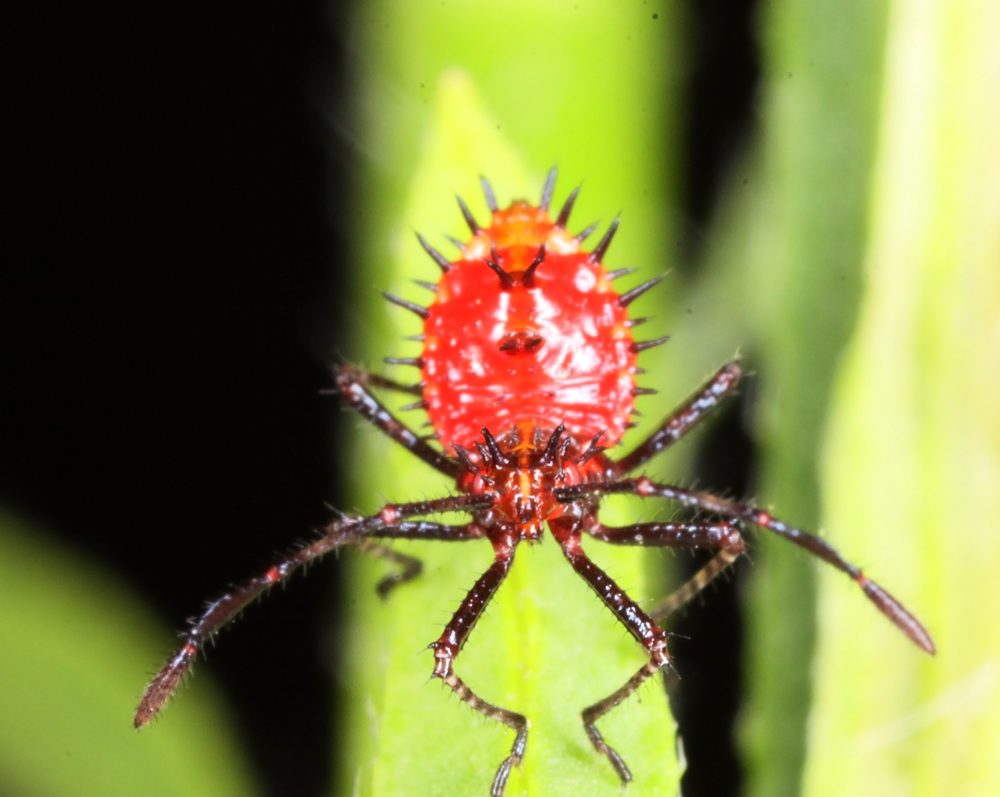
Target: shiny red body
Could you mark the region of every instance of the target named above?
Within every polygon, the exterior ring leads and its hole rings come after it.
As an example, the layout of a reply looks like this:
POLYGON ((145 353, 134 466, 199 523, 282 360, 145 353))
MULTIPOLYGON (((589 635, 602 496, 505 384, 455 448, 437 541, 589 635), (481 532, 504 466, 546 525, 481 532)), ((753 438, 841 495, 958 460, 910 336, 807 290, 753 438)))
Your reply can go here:
POLYGON ((530 440, 531 428, 553 430, 562 423, 576 441, 585 441, 602 432, 605 445, 615 445, 624 434, 634 405, 636 354, 626 312, 601 263, 582 250, 578 241, 551 220, 547 211, 520 201, 492 214, 491 224, 473 237, 451 269, 442 275, 425 323, 422 362, 423 395, 430 420, 446 451, 456 444, 471 448, 485 427, 498 436, 518 427, 530 440), (515 282, 507 288, 484 264, 494 246, 499 265, 515 282), (536 268, 530 288, 519 280, 545 244, 545 258, 536 268))

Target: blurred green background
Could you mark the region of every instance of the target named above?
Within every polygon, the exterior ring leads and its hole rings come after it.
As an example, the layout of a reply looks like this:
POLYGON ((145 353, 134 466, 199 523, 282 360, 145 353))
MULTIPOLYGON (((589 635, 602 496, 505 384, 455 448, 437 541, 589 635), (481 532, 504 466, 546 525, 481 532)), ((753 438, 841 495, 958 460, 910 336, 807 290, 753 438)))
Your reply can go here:
MULTIPOLYGON (((752 124, 723 175, 707 222, 692 232, 679 210, 686 192, 683 144, 696 39, 713 21, 681 2, 384 2, 333 14, 343 36, 341 100, 331 128, 352 141, 352 200, 337 224, 351 269, 335 286, 344 303, 345 355, 378 371, 380 357, 416 355, 400 337, 418 332, 415 320, 380 301, 376 288, 420 299, 409 278, 434 279, 434 269, 412 237, 417 228, 444 250, 443 234, 463 236, 455 190, 484 218, 478 175, 490 176, 501 200, 536 198, 546 169, 560 166, 556 203, 581 182, 576 227, 623 215, 608 266, 639 266, 637 281, 667 270, 665 284, 634 308, 672 342, 644 356, 645 384, 663 391, 642 401, 644 431, 738 350, 753 373, 730 421, 753 441, 748 494, 786 521, 817 531, 920 616, 936 639, 939 655, 927 658, 886 622, 847 579, 819 567, 802 552, 758 534, 736 580, 746 625, 737 671, 742 701, 734 732, 747 795, 991 795, 1000 791, 1000 585, 1000 146, 1000 5, 977 0, 777 0, 757 6, 755 28, 762 68, 752 124)), ((173 643, 165 627, 112 573, 15 514, 0 516, 0 795, 257 794, 258 770, 204 668, 162 720, 140 735, 130 731, 129 714, 146 678, 173 643)), ((339 631, 326 661, 341 695, 334 723, 334 795, 484 794, 510 738, 427 682, 432 658, 422 650, 489 560, 489 552, 473 547, 399 545, 426 558, 427 576, 380 605, 370 589, 382 568, 348 556, 339 631)), ((611 769, 588 748, 576 712, 621 683, 644 659, 549 545, 522 551, 511 578, 458 661, 457 670, 476 690, 535 719, 524 768, 511 779, 508 794, 613 794, 619 789, 611 769)), ((638 776, 628 794, 675 794, 683 773, 665 696, 657 683, 600 724, 638 776)), ((382 501, 442 493, 446 485, 351 419, 347 507, 371 511, 382 501)), ((587 550, 636 596, 648 601, 664 591, 688 560, 591 547, 587 550)), ((704 455, 735 459, 738 452, 713 447, 710 428, 674 451, 650 471, 685 483, 705 477, 704 455)), ((280 527, 262 550, 287 546, 301 530, 280 527)), ((264 150, 237 168, 253 171, 270 156, 264 150)), ((609 508, 621 518, 637 509, 624 501, 609 508)), ((643 517, 668 517, 670 509, 645 509, 643 517)), ((673 646, 683 673, 684 643, 673 646)))

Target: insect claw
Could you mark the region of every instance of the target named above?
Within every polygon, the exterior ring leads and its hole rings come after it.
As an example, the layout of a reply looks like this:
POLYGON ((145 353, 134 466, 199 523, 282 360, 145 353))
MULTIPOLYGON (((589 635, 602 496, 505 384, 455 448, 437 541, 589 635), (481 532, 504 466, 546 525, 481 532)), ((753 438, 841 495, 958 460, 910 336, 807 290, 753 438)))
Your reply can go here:
POLYGON ((655 395, 659 393, 658 389, 635 386, 635 387, 631 388, 630 393, 633 396, 651 395, 655 395))
POLYGON ((493 213, 497 212, 498 207, 494 191, 486 177, 480 175, 480 182, 489 210, 493 213))
POLYGON ((555 226, 564 229, 568 220, 580 190, 580 186, 576 186, 567 198, 555 222, 555 226))
POLYGON ((551 203, 557 176, 557 167, 553 166, 548 173, 543 188, 539 208, 544 211, 548 211, 551 203))
POLYGON ((441 253, 428 243, 429 242, 417 231, 416 236, 420 244, 425 251, 435 262, 441 269, 443 273, 447 273, 451 268, 451 262, 441 253))
POLYGON ((437 284, 421 280, 416 280, 416 279, 412 281, 419 286, 424 288, 432 292, 437 292, 438 288, 437 284))
POLYGON ((631 319, 625 321, 625 326, 629 328, 633 328, 641 325, 649 321, 649 317, 639 317, 631 319))
POLYGON ((477 235, 483 231, 461 196, 455 195, 463 216, 473 235, 477 235))
POLYGON ((604 236, 595 248, 590 254, 590 258, 591 262, 601 262, 603 257, 611 243, 620 223, 620 218, 616 216, 610 225, 604 236))
POLYGON ((428 406, 424 400, 420 400, 400 407, 400 411, 426 410, 428 406))

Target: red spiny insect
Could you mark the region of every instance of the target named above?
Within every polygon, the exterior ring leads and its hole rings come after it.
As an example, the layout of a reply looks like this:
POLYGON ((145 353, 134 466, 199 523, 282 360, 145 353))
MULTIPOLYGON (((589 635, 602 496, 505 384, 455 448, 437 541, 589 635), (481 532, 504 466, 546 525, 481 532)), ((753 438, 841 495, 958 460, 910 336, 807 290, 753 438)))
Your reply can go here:
POLYGON ((635 396, 653 391, 636 385, 637 354, 666 340, 634 341, 631 330, 644 319, 629 319, 628 306, 660 280, 656 277, 620 295, 611 283, 631 270, 607 272, 601 262, 619 224, 616 218, 592 252, 580 248, 593 227, 573 236, 565 228, 578 191, 572 191, 555 220, 548 213, 556 176, 550 171, 538 207, 519 200, 501 211, 486 180, 483 186, 492 215, 489 227, 481 227, 460 198, 460 208, 473 235, 453 263, 418 235, 420 243, 442 271, 431 306, 422 307, 386 293, 386 298, 423 319, 422 357, 386 361, 420 368, 422 380, 409 386, 344 365, 337 375, 338 392, 363 418, 432 467, 455 480, 456 494, 444 498, 384 506, 376 515, 343 518, 328 525, 319 539, 302 547, 253 580, 212 603, 187 633, 185 643, 148 685, 135 715, 135 726, 142 726, 160 711, 207 640, 255 598, 308 562, 348 543, 404 566, 378 584, 381 595, 421 572, 420 562, 373 541, 390 538, 458 540, 487 539, 496 556, 434 643, 434 677, 440 678, 470 707, 516 731, 512 750, 496 772, 490 795, 501 797, 510 772, 525 755, 529 721, 524 716, 480 699, 456 674, 453 662, 510 568, 518 543, 539 541, 546 524, 568 561, 649 655, 649 661, 616 691, 581 712, 585 731, 597 752, 606 755, 623 783, 633 778, 622 757, 605 742, 595 723, 659 671, 672 672, 668 635, 657 623, 694 597, 744 553, 743 526, 756 526, 785 538, 849 575, 879 609, 925 652, 936 652, 928 632, 899 602, 818 537, 792 527, 754 506, 632 475, 684 435, 736 388, 742 372, 738 360, 727 363, 630 453, 613 460, 602 444, 617 445, 629 427, 635 396), (610 544, 714 550, 716 554, 700 571, 648 614, 586 556, 580 541, 585 535, 610 544), (604 526, 597 518, 601 497, 617 493, 665 499, 719 518, 712 522, 648 522, 619 527, 604 526), (372 388, 415 394, 431 419, 439 449, 406 427, 373 395, 372 388), (471 519, 462 526, 415 519, 443 512, 463 512, 471 519))

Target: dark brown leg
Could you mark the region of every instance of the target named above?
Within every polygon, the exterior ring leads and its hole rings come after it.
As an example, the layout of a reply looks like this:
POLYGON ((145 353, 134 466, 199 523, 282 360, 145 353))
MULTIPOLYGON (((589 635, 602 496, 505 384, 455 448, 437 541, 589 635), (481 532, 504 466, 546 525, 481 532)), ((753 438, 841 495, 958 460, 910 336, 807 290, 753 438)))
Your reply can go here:
POLYGON ((205 642, 230 621, 247 605, 274 585, 285 580, 295 571, 307 563, 344 544, 353 543, 363 535, 387 526, 391 526, 408 517, 453 511, 471 511, 492 506, 493 496, 450 496, 445 498, 405 504, 387 505, 377 514, 359 518, 345 518, 329 525, 321 538, 310 544, 305 545, 253 580, 213 602, 189 630, 183 646, 162 668, 146 688, 133 721, 136 727, 144 725, 160 711, 190 667, 194 658, 205 642))
POLYGON ((446 541, 465 541, 484 538, 485 531, 475 523, 459 526, 419 521, 402 523, 370 532, 363 538, 356 542, 357 547, 363 551, 397 565, 401 568, 399 572, 388 574, 376 585, 376 591, 382 599, 386 599, 394 588, 419 576, 423 567, 421 560, 375 542, 373 538, 416 539, 430 539, 446 541))
POLYGON ((692 428, 712 409, 736 388, 741 375, 741 370, 738 360, 733 360, 721 369, 697 392, 693 395, 676 411, 665 420, 662 425, 635 449, 615 463, 615 474, 624 475, 643 465, 656 455, 677 441, 692 428))
POLYGON ((512 768, 519 765, 524 755, 529 723, 523 715, 494 705, 479 698, 453 671, 453 662, 485 608, 508 573, 514 556, 515 544, 495 543, 496 557, 494 562, 472 588, 446 627, 441 637, 430 646, 435 652, 435 667, 432 677, 442 678, 460 699, 476 711, 513 729, 516 735, 510 754, 501 764, 494 778, 491 789, 491 797, 501 797, 512 768))
POLYGON ((580 532, 571 525, 550 521, 550 527, 572 567, 591 587, 605 604, 633 636, 650 654, 650 661, 621 687, 606 698, 586 708, 581 715, 587 735, 596 750, 606 755, 623 783, 631 782, 632 776, 622 757, 606 743, 596 726, 596 721, 635 692, 643 682, 663 668, 673 669, 667 647, 668 633, 659 628, 615 582, 586 556, 580 544, 580 532))
POLYGON ((464 466, 459 462, 434 449, 390 413, 374 396, 365 385, 370 384, 373 377, 350 366, 342 366, 337 378, 337 387, 344 399, 361 415, 389 437, 440 472, 456 479, 464 470, 464 466))
POLYGON ((620 493, 629 493, 645 497, 664 497, 685 505, 746 521, 776 534, 801 547, 851 577, 878 609, 923 650, 931 654, 935 653, 934 643, 926 629, 899 601, 864 574, 861 569, 844 559, 834 548, 818 537, 788 525, 766 512, 751 505, 733 501, 710 494, 652 482, 647 478, 642 478, 558 488, 554 491, 559 501, 569 503, 596 496, 620 493))
POLYGON ((737 528, 730 522, 714 524, 696 523, 644 523, 621 527, 607 527, 593 522, 585 526, 585 530, 595 538, 612 544, 642 546, 696 548, 723 548, 720 552, 692 577, 649 613, 657 621, 667 617, 694 597, 722 572, 736 561, 745 550, 746 546, 737 528))

